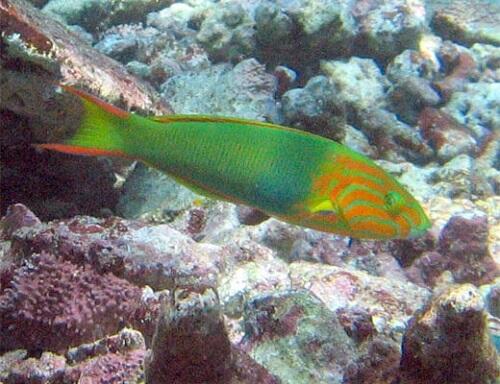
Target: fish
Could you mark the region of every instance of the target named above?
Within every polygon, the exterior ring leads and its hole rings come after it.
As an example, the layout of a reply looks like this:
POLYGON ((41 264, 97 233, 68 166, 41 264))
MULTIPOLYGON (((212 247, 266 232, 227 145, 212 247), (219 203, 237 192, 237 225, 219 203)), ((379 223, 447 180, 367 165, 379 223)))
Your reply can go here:
POLYGON ((313 229, 358 239, 373 239, 384 240, 422 236, 432 224, 419 202, 392 176, 369 158, 335 141, 305 131, 266 122, 212 115, 171 115, 144 117, 121 109, 79 89, 66 85, 61 85, 64 91, 78 98, 82 106, 82 115, 78 126, 70 136, 60 142, 36 144, 38 148, 79 155, 121 157, 141 161, 147 165, 159 169, 190 189, 205 196, 248 206, 283 221, 313 229))

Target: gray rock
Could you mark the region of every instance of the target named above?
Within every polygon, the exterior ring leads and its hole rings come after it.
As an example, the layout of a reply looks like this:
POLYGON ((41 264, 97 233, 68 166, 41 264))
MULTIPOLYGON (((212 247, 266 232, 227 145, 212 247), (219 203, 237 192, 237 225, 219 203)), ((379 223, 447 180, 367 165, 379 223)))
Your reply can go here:
POLYGON ((276 4, 268 1, 264 1, 258 5, 255 11, 255 18, 257 35, 256 36, 258 42, 264 47, 270 45, 278 49, 282 48, 280 46, 288 44, 289 46, 293 41, 293 37, 294 23, 290 16, 281 8, 276 4))
POLYGON ((197 73, 190 72, 173 77, 162 85, 163 96, 172 106, 177 113, 189 113, 214 114, 262 120, 268 117, 273 118, 276 113, 276 107, 274 99, 276 88, 276 79, 265 71, 265 67, 254 59, 248 59, 241 62, 232 68, 228 65, 218 65, 206 70, 202 70, 197 73))
POLYGON ((401 77, 398 80, 391 89, 389 95, 391 102, 391 109, 393 109, 403 121, 409 124, 415 125, 418 121, 419 116, 421 109, 427 106, 437 106, 441 101, 441 97, 434 89, 429 81, 420 77, 415 76, 401 77))
POLYGON ((202 22, 200 29, 196 37, 197 41, 206 49, 209 54, 211 59, 217 62, 226 61, 238 62, 245 58, 253 56, 255 49, 255 38, 254 21, 240 3, 236 1, 225 2, 223 7, 215 7, 208 12, 205 18, 202 22))
POLYGON ((342 51, 351 40, 354 34, 354 21, 347 7, 348 3, 342 0, 315 0, 311 1, 307 0, 278 0, 277 5, 296 22, 300 30, 304 35, 304 41, 306 44, 306 49, 323 57, 326 55, 335 56, 335 52, 342 51))
POLYGON ((467 127, 479 141, 483 140, 489 132, 500 130, 500 83, 475 83, 468 84, 462 92, 455 92, 447 104, 444 109, 448 112, 460 123, 467 127))
POLYGON ((173 180, 162 172, 138 163, 127 179, 125 183, 116 209, 119 214, 126 218, 138 218, 142 216, 155 215, 171 219, 181 211, 189 207, 197 195, 173 180))
POLYGON ((121 0, 110 2, 106 0, 51 0, 43 7, 43 11, 55 16, 70 25, 75 24, 79 25, 91 32, 95 32, 99 29, 103 29, 115 25, 136 23, 145 21, 147 14, 160 9, 170 4, 172 0, 121 0))
POLYGON ((368 2, 356 2, 352 11, 359 31, 356 37, 356 43, 355 50, 369 56, 384 59, 389 58, 409 48, 415 48, 419 41, 421 34, 426 29, 425 8, 424 0, 399 0, 383 1, 379 0, 368 2))
POLYGON ((435 32, 442 37, 462 44, 469 45, 476 43, 483 43, 496 45, 500 44, 500 6, 498 2, 486 0, 456 0, 451 2, 447 2, 445 6, 436 11, 432 20, 432 26, 435 32))
POLYGON ((389 83, 377 65, 373 60, 353 57, 346 61, 325 61, 321 62, 321 70, 328 78, 333 89, 333 92, 340 103, 344 104, 351 109, 362 110, 369 108, 378 108, 386 106, 386 93, 389 83))
POLYGON ((135 60, 131 60, 133 61, 129 61, 126 65, 126 68, 129 72, 138 77, 145 79, 149 78, 151 74, 151 70, 149 66, 146 64, 135 60))
POLYGON ((469 156, 465 154, 462 154, 455 157, 436 170, 430 179, 436 183, 432 188, 441 196, 470 198, 472 191, 472 176, 474 164, 474 160, 469 156))
POLYGON ((147 24, 156 28, 162 31, 166 31, 173 30, 177 32, 185 33, 188 28, 188 24, 196 14, 196 11, 194 7, 188 4, 182 3, 175 3, 159 11, 148 14, 147 19, 147 24))
POLYGON ((500 47, 492 45, 482 44, 474 44, 470 49, 470 53, 473 55, 474 59, 482 73, 479 79, 480 82, 484 82, 491 83, 500 82, 500 47))
POLYGON ((123 63, 130 61, 137 56, 137 52, 138 42, 136 37, 132 34, 108 34, 93 47, 106 55, 111 57, 123 63))
POLYGON ((437 51, 441 43, 440 39, 426 37, 425 41, 428 46, 422 50, 413 50, 409 49, 404 51, 392 59, 387 66, 386 71, 387 78, 392 82, 397 82, 408 77, 416 77, 425 79, 430 81, 434 79, 437 74, 441 71, 441 66, 436 57, 437 51))
POLYGON ((306 290, 293 290, 260 296, 249 302, 245 309, 245 327, 247 331, 245 337, 245 347, 258 362, 279 377, 282 382, 307 384, 321 382, 340 384, 349 361, 356 355, 353 341, 349 338, 333 312, 328 309, 316 298, 306 290), (313 353, 305 355, 300 351, 310 345, 315 345, 313 353))
POLYGON ((429 160, 433 154, 432 150, 422 139, 419 132, 415 129, 399 120, 395 114, 384 109, 375 109, 371 108, 369 109, 356 111, 356 116, 353 123, 375 143, 379 151, 385 159, 397 162, 404 159, 415 162, 422 163, 429 160))

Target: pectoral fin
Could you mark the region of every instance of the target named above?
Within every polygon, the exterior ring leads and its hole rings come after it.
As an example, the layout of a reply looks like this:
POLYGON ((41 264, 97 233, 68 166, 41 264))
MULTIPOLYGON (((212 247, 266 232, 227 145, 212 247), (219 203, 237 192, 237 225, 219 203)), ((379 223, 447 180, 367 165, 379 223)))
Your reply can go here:
POLYGON ((329 213, 336 213, 336 211, 335 207, 330 199, 326 199, 328 200, 323 200, 316 204, 312 206, 311 205, 310 212, 313 213, 324 213, 322 212, 329 213))

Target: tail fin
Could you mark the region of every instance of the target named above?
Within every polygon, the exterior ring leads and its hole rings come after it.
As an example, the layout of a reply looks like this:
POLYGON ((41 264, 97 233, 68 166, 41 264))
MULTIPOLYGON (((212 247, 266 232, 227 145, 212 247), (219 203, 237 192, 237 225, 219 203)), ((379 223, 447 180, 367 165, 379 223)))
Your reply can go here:
POLYGON ((129 117, 129 113, 118 108, 94 96, 82 91, 69 86, 60 86, 66 91, 80 98, 84 112, 79 125, 74 135, 62 143, 57 143, 37 144, 35 147, 73 154, 96 156, 111 156, 128 157, 123 150, 123 121, 129 117))

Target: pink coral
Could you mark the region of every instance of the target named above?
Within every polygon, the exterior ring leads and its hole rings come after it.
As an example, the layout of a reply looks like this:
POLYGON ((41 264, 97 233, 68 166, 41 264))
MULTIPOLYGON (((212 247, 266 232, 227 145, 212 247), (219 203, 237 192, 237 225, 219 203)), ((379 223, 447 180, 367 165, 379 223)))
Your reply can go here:
POLYGON ((100 275, 88 266, 79 266, 67 261, 62 261, 47 253, 43 253, 25 261, 25 265, 16 270, 9 285, 0 296, 0 349, 24 348, 33 351, 47 350, 56 351, 64 351, 67 347, 94 340, 105 335, 117 332, 128 320, 139 306, 142 292, 140 288, 110 274, 100 275))

